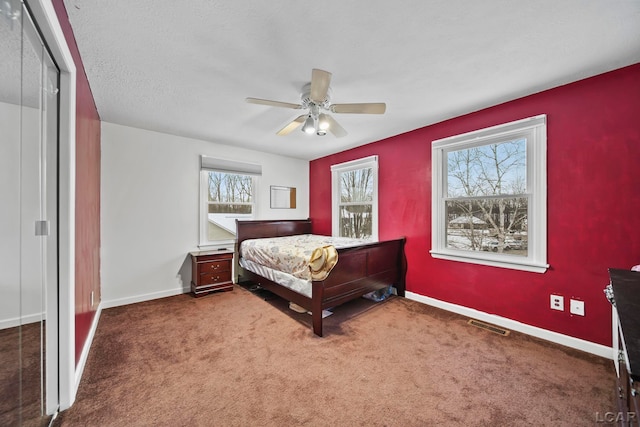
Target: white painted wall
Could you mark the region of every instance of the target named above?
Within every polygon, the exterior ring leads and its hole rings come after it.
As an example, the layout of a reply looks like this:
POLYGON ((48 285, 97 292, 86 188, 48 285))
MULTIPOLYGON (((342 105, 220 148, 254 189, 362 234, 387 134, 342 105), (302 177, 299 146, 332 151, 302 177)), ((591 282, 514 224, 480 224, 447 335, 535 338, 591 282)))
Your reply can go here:
POLYGON ((306 219, 309 215, 309 161, 281 156, 215 143, 187 138, 102 122, 101 147, 101 275, 103 308, 178 294, 189 290, 191 277, 190 251, 198 250, 199 226, 199 206, 200 155, 205 155, 261 164, 262 170, 257 196, 256 219, 306 219), (297 209, 270 209, 270 185, 297 187, 297 209))

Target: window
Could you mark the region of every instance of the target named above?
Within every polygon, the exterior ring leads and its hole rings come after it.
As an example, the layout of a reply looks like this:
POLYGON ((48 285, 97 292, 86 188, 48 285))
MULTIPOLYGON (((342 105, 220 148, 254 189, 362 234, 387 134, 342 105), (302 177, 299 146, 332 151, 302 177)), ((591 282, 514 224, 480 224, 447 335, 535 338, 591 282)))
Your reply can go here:
POLYGON ((378 241, 378 220, 377 191, 378 159, 376 155, 365 158, 331 166, 332 176, 332 234, 336 236, 360 238, 378 241))
POLYGON ((546 256, 546 116, 542 115, 432 142, 432 257, 544 273, 548 267, 546 256))
POLYGON ((252 219, 255 211, 255 198, 257 182, 257 177, 261 175, 261 166, 252 164, 201 156, 201 180, 200 184, 201 206, 200 247, 213 245, 222 246, 233 244, 235 240, 236 230, 235 219, 252 219))

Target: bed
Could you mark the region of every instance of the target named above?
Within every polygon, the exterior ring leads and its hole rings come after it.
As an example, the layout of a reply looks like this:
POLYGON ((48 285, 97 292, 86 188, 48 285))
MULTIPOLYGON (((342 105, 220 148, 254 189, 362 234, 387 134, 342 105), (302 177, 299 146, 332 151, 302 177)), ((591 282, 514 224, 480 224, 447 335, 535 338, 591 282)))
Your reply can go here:
POLYGON ((236 253, 238 257, 238 282, 251 282, 311 312, 313 333, 321 337, 323 333, 323 311, 370 293, 393 285, 398 296, 404 296, 405 290, 406 261, 404 253, 405 238, 376 242, 369 242, 355 246, 335 248, 338 260, 323 279, 314 278, 310 279, 310 291, 305 293, 294 290, 280 283, 278 279, 273 280, 243 267, 244 262, 242 247, 243 242, 252 239, 267 239, 276 237, 306 235, 311 233, 312 225, 311 220, 256 220, 246 221, 236 220, 236 253))

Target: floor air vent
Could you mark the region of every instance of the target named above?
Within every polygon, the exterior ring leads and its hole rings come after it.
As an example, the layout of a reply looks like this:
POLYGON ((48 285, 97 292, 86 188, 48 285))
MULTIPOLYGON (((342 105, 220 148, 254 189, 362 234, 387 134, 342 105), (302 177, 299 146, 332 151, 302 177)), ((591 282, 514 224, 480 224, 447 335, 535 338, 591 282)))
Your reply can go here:
POLYGON ((508 336, 510 333, 510 331, 499 327, 488 324, 472 319, 468 320, 468 324, 490 331, 503 336, 508 336))

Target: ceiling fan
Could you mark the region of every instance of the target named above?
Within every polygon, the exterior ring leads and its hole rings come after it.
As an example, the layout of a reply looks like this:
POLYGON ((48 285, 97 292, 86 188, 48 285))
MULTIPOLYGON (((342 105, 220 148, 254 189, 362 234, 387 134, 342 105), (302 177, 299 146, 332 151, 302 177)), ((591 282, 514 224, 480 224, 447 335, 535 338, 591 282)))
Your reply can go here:
POLYGON ((342 137, 348 134, 327 112, 338 113, 363 114, 383 114, 386 109, 386 103, 366 103, 332 104, 330 97, 330 89, 331 73, 320 69, 313 69, 311 81, 302 88, 300 105, 291 103, 247 97, 245 102, 256 104, 293 109, 305 109, 309 111, 299 116, 278 131, 276 135, 286 135, 302 125, 302 131, 308 134, 315 133, 319 136, 325 136, 328 130, 336 137, 342 137))

